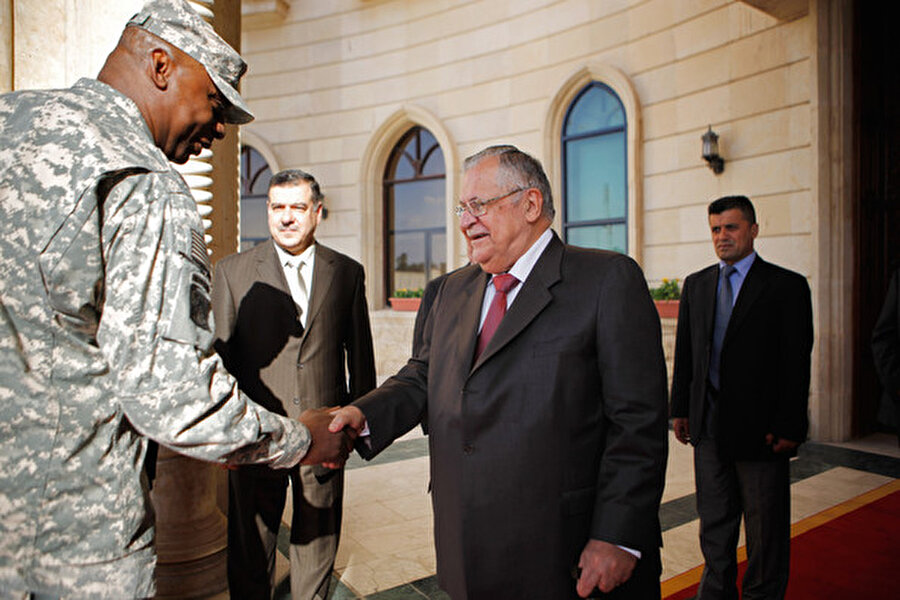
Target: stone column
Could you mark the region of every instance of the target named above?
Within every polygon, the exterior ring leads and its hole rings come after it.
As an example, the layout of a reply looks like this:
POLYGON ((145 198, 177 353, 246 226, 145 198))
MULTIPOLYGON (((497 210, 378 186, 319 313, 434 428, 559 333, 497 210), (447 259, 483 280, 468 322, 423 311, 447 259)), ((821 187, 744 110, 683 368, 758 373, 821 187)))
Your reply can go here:
POLYGON ((813 186, 813 196, 817 202, 816 223, 813 227, 815 258, 812 286, 816 341, 812 357, 812 375, 810 401, 810 437, 817 441, 844 441, 850 439, 852 432, 854 382, 852 344, 855 329, 853 293, 857 244, 854 238, 857 223, 853 207, 858 201, 853 163, 855 137, 853 132, 852 5, 851 0, 819 0, 811 4, 816 36, 816 51, 813 55, 816 93, 813 97, 813 144, 818 158, 813 186))
MULTIPOLYGON (((157 463, 157 477, 153 492, 153 500, 156 511, 157 585, 157 598, 205 598, 224 591, 227 587, 226 567, 227 533, 226 527, 227 481, 226 472, 217 466, 187 458, 161 447, 157 463)), ((239 145, 238 126, 228 124, 225 138, 215 143, 211 153, 207 151, 179 168, 192 190, 205 226, 212 262, 236 251, 238 242, 239 145)), ((240 50, 241 0, 193 0, 197 8, 211 20, 217 32, 236 49, 240 50)))
MULTIPOLYGON (((214 155, 211 161, 213 168, 213 178, 211 188, 213 213, 208 233, 213 237, 209 243, 212 254, 211 258, 214 265, 219 259, 238 251, 239 228, 240 154, 239 129, 238 125, 227 125, 225 138, 213 145, 214 155)), ((213 23, 217 32, 234 48, 240 53, 241 11, 241 0, 215 0, 215 15, 213 23)))
POLYGON ((225 590, 227 586, 225 566, 227 542, 226 518, 217 505, 217 474, 223 471, 219 467, 185 457, 165 448, 160 448, 157 463, 157 477, 151 494, 156 512, 156 546, 158 557, 157 578, 157 598, 202 598, 225 590))

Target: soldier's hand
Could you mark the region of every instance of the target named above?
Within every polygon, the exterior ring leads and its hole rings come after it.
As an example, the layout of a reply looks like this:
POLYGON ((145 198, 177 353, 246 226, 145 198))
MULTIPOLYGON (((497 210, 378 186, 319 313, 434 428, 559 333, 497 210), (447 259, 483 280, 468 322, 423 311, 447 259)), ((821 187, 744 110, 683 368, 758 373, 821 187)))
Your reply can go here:
POLYGON ((334 433, 328 430, 333 417, 333 409, 325 408, 318 409, 307 409, 301 414, 298 420, 304 424, 310 431, 312 441, 309 449, 300 464, 309 465, 327 463, 334 465, 342 465, 346 460, 352 447, 353 440, 343 431, 334 433))
MULTIPOLYGON (((349 406, 333 408, 330 413, 332 416, 332 421, 328 429, 335 434, 342 433, 347 436, 351 440, 351 444, 358 438, 365 428, 366 422, 364 415, 357 407, 351 405, 349 406)), ((322 466, 336 470, 344 465, 328 462, 324 462, 322 466)))

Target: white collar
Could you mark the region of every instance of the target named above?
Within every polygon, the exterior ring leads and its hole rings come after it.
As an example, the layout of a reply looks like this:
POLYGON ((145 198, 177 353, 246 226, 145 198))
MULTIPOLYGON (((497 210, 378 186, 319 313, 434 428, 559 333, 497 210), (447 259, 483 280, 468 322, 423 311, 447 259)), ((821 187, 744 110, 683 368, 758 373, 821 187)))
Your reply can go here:
POLYGON ((520 256, 509 270, 508 273, 516 277, 519 282, 524 282, 527 278, 540 257, 552 238, 552 230, 548 227, 522 256, 520 256))
POLYGON ((311 244, 308 248, 298 255, 293 255, 286 251, 273 241, 274 246, 279 259, 279 263, 290 268, 295 268, 301 263, 309 263, 314 256, 316 243, 311 244))

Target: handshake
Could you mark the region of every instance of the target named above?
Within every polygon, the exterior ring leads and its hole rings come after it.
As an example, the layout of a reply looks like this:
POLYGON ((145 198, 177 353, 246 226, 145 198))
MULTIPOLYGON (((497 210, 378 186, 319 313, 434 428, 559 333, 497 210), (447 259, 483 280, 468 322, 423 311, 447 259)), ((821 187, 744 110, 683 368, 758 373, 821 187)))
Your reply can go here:
POLYGON ((305 410, 297 419, 309 429, 311 437, 311 444, 305 456, 300 462, 304 465, 321 465, 334 469, 342 467, 352 450, 355 441, 365 427, 366 421, 362 412, 353 405, 343 407, 329 407, 305 410))

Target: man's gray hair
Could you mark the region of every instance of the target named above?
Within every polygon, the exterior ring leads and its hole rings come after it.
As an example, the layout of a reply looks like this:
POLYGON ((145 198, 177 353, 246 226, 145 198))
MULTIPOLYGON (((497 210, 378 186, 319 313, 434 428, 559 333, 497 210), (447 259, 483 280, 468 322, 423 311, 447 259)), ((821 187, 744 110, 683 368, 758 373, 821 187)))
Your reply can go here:
POLYGON ((467 171, 486 158, 498 155, 500 168, 499 173, 500 183, 510 185, 511 187, 534 188, 540 191, 543 197, 543 209, 542 213, 548 220, 552 221, 555 213, 550 185, 547 177, 539 160, 511 145, 496 145, 487 148, 465 159, 463 171, 467 171))
POLYGON ((268 191, 275 187, 287 187, 299 185, 302 183, 308 183, 312 194, 312 198, 315 203, 321 204, 324 198, 319 185, 314 176, 300 169, 287 169, 279 172, 272 176, 269 183, 268 191))

